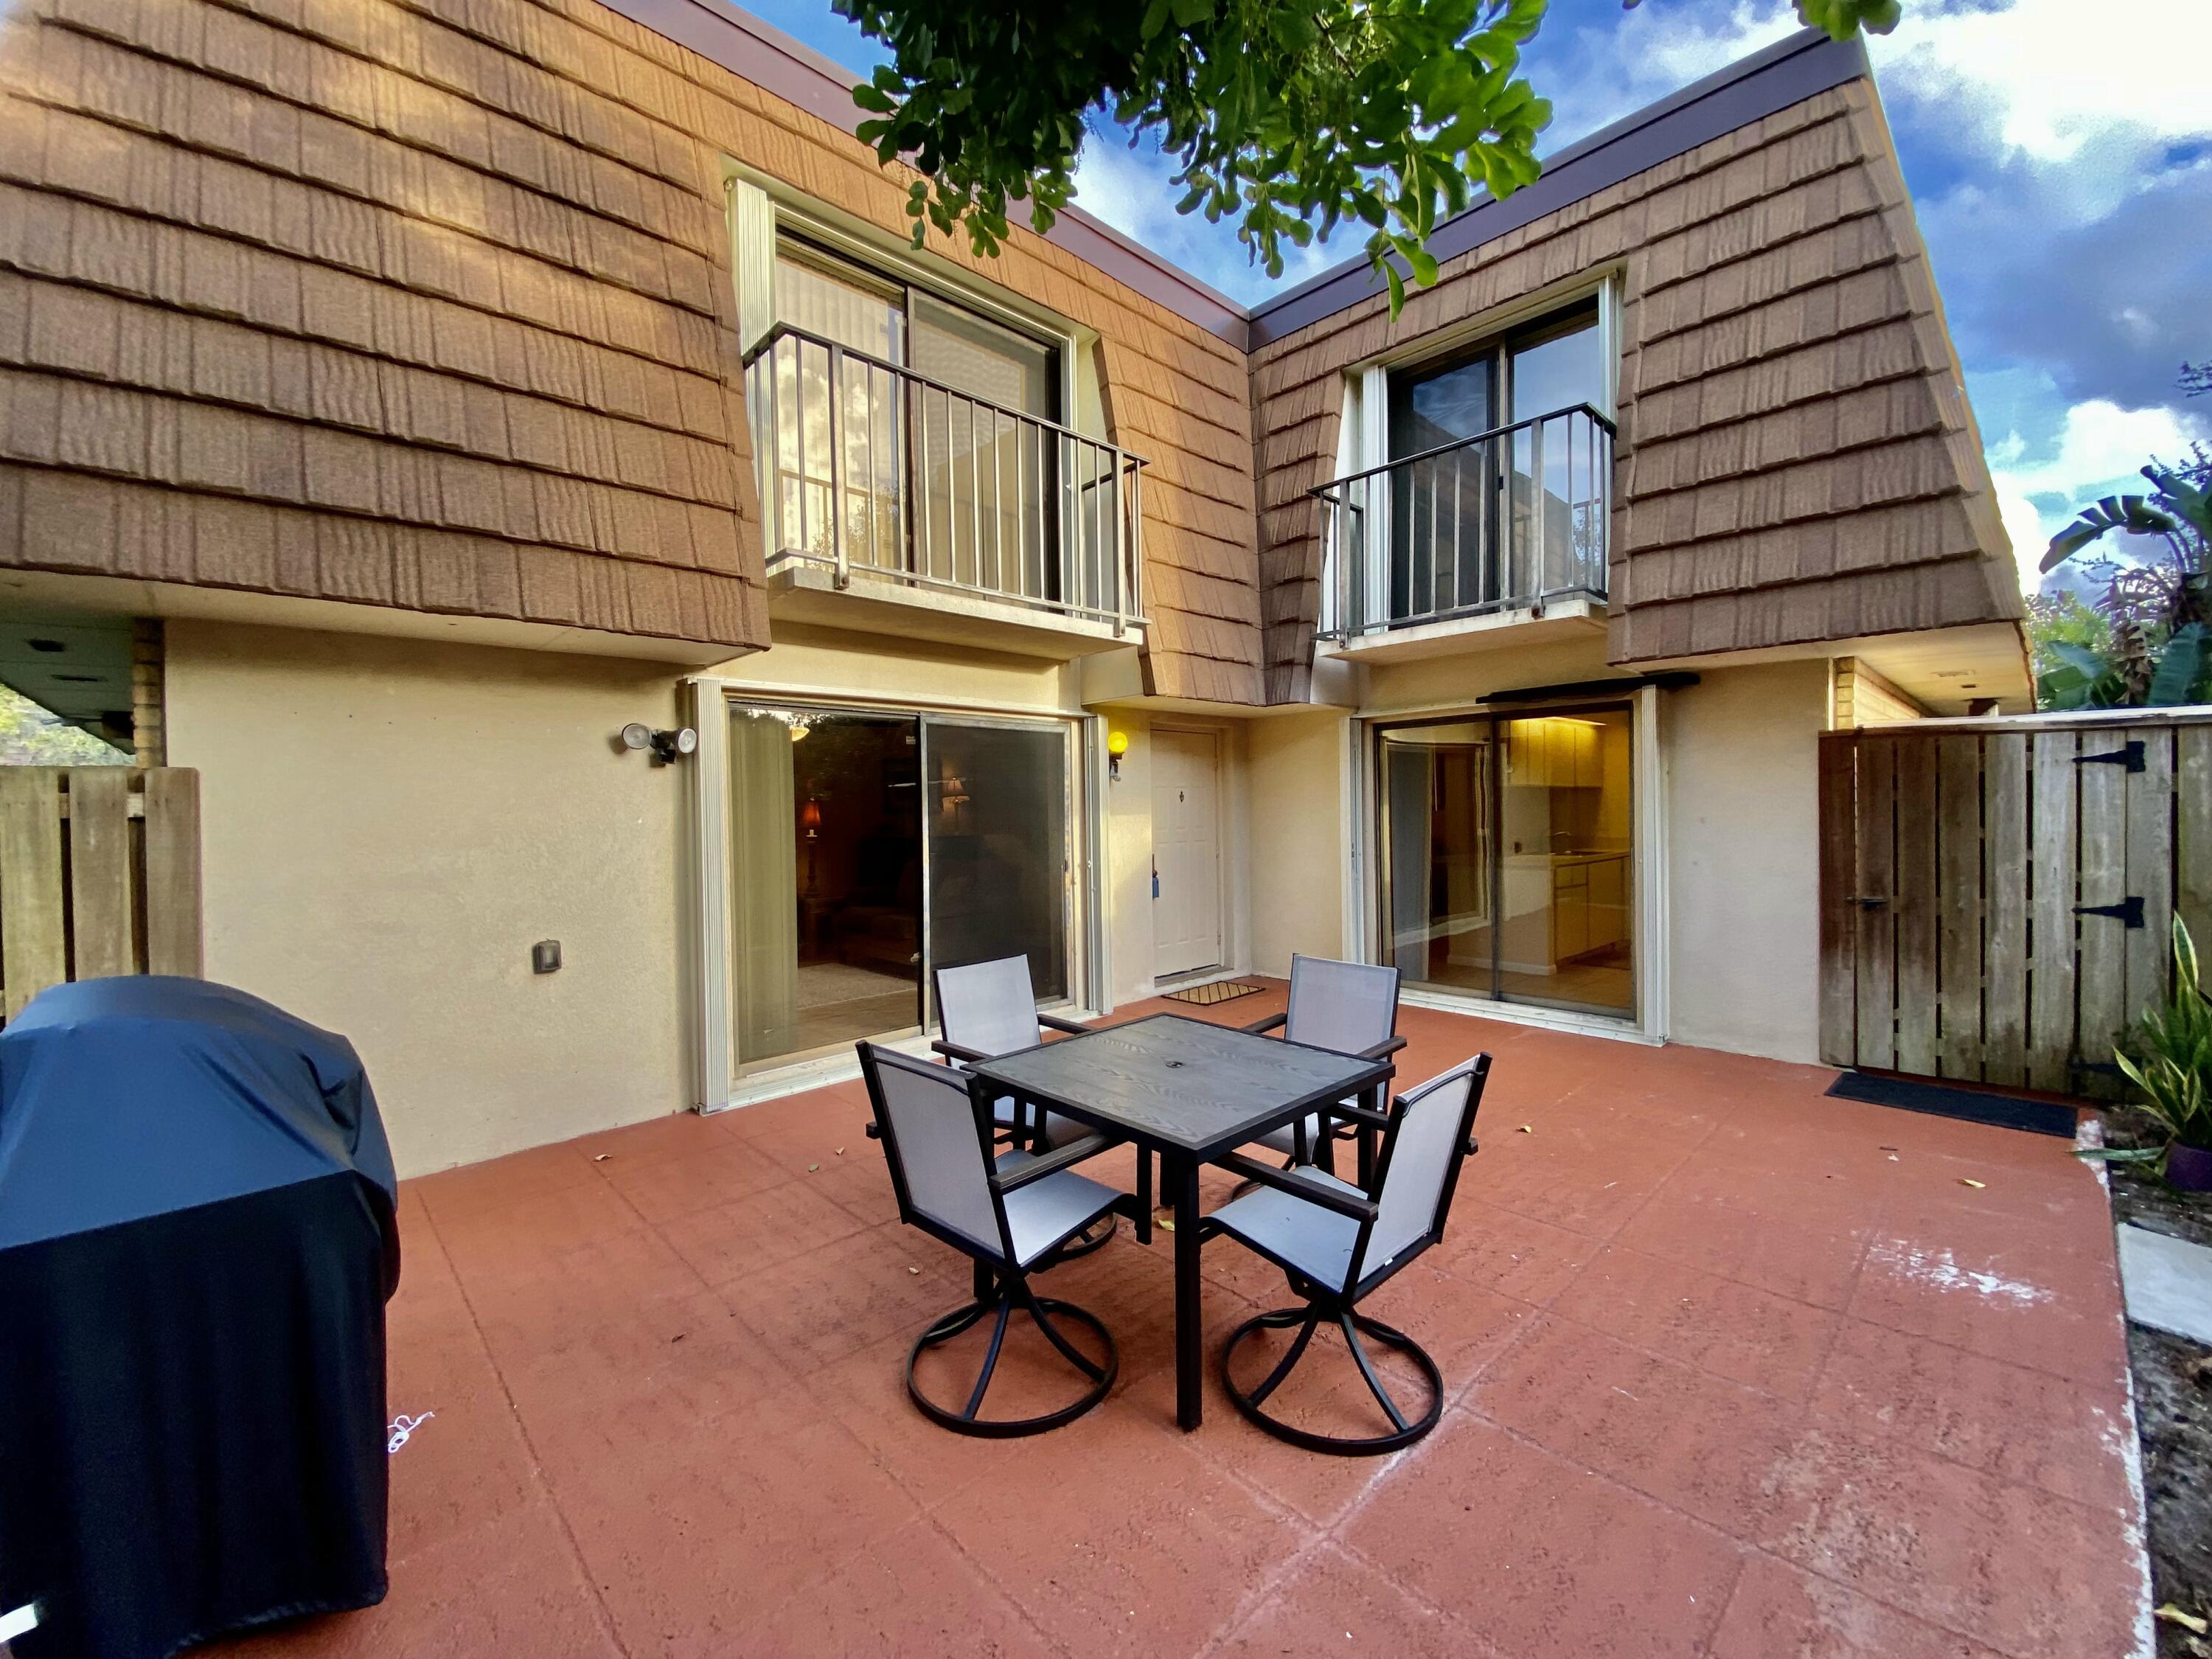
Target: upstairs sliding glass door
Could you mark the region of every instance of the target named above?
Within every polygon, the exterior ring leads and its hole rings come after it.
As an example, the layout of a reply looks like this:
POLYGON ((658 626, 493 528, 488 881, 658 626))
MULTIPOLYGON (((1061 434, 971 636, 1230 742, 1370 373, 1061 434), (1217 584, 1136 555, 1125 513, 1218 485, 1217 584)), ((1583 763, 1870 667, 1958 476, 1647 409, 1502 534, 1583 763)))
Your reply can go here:
POLYGON ((740 1071, 834 1051, 859 1039, 912 1035, 930 1018, 927 979, 930 967, 1012 954, 1027 955, 1039 1000, 1053 1003, 1071 996, 1073 771, 1071 729, 1062 723, 975 720, 861 709, 733 703, 730 706, 732 1037, 740 1071))

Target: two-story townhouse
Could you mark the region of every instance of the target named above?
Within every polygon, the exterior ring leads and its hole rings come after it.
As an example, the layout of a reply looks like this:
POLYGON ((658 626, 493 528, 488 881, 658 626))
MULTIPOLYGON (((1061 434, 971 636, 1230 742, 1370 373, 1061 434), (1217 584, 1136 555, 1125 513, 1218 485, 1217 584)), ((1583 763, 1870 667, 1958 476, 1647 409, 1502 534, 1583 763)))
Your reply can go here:
POLYGON ((675 0, 28 0, 0 35, 0 663, 37 662, 35 696, 200 776, 206 969, 352 1036, 375 1075, 403 1168, 416 1172, 689 1107, 715 1109, 814 1083, 848 1064, 852 1040, 926 1031, 932 965, 1022 950, 1044 1001, 1096 1011, 1230 972, 1282 972, 1294 951, 1396 962, 1413 997, 1619 1034, 1812 1059, 1816 1014, 1815 733, 1838 720, 2026 706, 2019 594, 1956 364, 1863 54, 1808 35, 1760 54, 1556 156, 1539 185, 1441 228, 1442 280, 1393 320, 1358 259, 1249 311, 1079 213, 982 262, 950 241, 907 247, 905 185, 853 137, 848 76, 734 9, 675 0))

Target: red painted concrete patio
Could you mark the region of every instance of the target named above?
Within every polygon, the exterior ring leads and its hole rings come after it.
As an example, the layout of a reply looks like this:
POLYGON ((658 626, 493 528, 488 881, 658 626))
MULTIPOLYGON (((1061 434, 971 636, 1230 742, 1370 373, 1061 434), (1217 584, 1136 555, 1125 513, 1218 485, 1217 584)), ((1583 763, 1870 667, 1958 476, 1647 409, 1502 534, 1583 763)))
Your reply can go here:
MULTIPOLYGON (((378 1609, 270 1632, 231 1652, 397 1655, 1306 1654, 1573 1656, 2120 1656, 2137 1652, 2142 1594, 2118 1289, 2103 1192, 2063 1141, 1823 1098, 1831 1073, 1680 1048, 1656 1050, 1407 1009, 1403 1082, 1486 1048, 1496 1068, 1446 1240, 1369 1304, 1430 1346, 1453 1398, 1436 1433, 1393 1460, 1346 1461, 1301 1453, 1249 1429, 1209 1378, 1206 1424, 1186 1437, 1172 1423, 1170 1236, 1115 1241, 1040 1282, 1106 1319, 1122 1352, 1116 1394, 1071 1428, 1011 1443, 958 1439, 925 1423, 901 1391, 901 1363, 921 1326, 967 1297, 965 1260, 901 1225, 857 1082, 706 1119, 676 1117, 409 1182, 403 1196, 405 1279, 391 1312, 391 1410, 435 1413, 392 1460, 392 1595, 378 1609)), ((1207 1246, 1206 1316, 1217 1330, 1288 1298, 1280 1277, 1222 1239, 1207 1246)), ((1351 1365, 1338 1349, 1292 1410, 1325 1418, 1351 1365)), ((1279 990, 1204 1012, 1241 1023, 1281 1006, 1279 990)), ((1015 1374, 1006 1408, 1045 1376, 1015 1374)))

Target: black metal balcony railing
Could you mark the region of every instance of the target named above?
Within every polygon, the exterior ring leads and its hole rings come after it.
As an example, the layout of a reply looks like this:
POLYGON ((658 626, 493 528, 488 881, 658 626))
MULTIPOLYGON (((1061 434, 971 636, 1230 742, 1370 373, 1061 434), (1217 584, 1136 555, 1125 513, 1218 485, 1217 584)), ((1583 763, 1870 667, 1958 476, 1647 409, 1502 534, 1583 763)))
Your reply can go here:
POLYGON ((771 571, 796 562, 829 568, 842 588, 857 570, 914 586, 1003 600, 1123 628, 1142 623, 1141 460, 1115 446, 962 392, 902 367, 787 325, 777 325, 745 358, 745 385, 771 571))
POLYGON ((1324 535, 1333 579, 1324 601, 1322 635, 1340 641, 1385 630, 1517 609, 1537 609, 1555 598, 1605 597, 1613 426, 1598 410, 1581 404, 1469 437, 1327 483, 1310 492, 1325 506, 1324 535))

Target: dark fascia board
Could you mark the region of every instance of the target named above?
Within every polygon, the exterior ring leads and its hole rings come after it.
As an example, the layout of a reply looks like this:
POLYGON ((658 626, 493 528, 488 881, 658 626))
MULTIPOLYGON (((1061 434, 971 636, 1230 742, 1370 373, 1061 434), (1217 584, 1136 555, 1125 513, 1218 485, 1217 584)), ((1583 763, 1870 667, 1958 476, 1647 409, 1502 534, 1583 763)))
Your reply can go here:
MULTIPOLYGON (((1456 256, 1716 137, 1829 88, 1870 74, 1863 47, 1811 28, 1777 43, 1568 147, 1547 161, 1540 180, 1503 201, 1485 200, 1439 225, 1429 245, 1439 261, 1456 256)), ((1078 208, 1060 212, 1047 239, 1133 290, 1247 352, 1366 299, 1382 287, 1362 253, 1250 310, 1078 208)), ((612 9, 844 131, 853 132, 865 117, 851 98, 854 73, 768 23, 721 0, 604 0, 612 9)))
POLYGON ((1665 671, 1650 673, 1626 675, 1615 678, 1506 690, 1485 694, 1475 700, 1484 705, 1515 704, 1571 698, 1611 696, 1650 686, 1669 691, 1698 685, 1701 680, 1698 672, 1684 671, 1665 671))
MULTIPOLYGON (((1540 179, 1503 200, 1486 199, 1438 225, 1427 246, 1439 262, 1458 256, 1695 148, 1816 94, 1872 73, 1863 44, 1857 39, 1838 43, 1820 29, 1807 29, 1774 44, 1568 147, 1546 161, 1540 179)), ((1383 291, 1384 286, 1363 252, 1254 309, 1247 349, 1257 349, 1383 291)))

